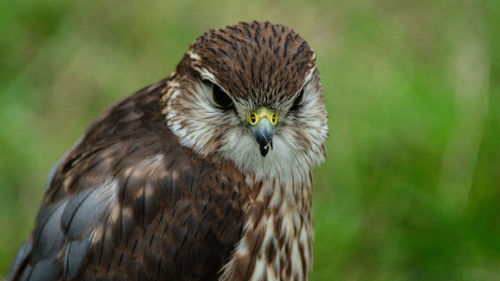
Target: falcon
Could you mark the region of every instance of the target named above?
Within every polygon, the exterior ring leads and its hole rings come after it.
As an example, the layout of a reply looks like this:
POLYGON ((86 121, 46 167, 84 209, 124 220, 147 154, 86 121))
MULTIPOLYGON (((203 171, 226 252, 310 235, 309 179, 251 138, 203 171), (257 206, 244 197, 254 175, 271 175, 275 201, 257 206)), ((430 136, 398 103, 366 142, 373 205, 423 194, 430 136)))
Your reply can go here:
POLYGON ((313 229, 311 208, 312 168, 325 159, 324 141, 327 135, 327 114, 314 54, 306 41, 288 27, 267 22, 241 23, 205 33, 194 42, 170 76, 137 92, 112 106, 92 122, 81 139, 59 160, 49 174, 47 188, 32 232, 21 247, 6 280, 191 280, 214 280, 225 281, 248 280, 307 280, 312 264, 313 229))

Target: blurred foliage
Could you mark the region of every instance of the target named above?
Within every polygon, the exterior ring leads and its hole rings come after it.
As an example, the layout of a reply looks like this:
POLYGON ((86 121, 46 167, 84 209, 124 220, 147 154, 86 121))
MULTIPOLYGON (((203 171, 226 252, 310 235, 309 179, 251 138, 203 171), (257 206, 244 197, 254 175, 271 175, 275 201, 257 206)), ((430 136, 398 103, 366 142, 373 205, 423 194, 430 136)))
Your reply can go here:
POLYGON ((227 0, 207 1, 149 1, 145 2, 105 1, 0 1, 0 226, 0 276, 6 273, 20 245, 31 229, 44 189, 44 178, 50 167, 79 137, 91 119, 115 101, 148 84, 167 76, 196 37, 209 29, 250 20, 268 20, 290 26, 304 37, 316 51, 329 113, 330 136, 327 143, 328 161, 315 172, 314 216, 315 220, 315 265, 311 280, 500 280, 500 35, 500 0, 463 1, 330 0, 304 1, 269 1, 235 2, 227 0))

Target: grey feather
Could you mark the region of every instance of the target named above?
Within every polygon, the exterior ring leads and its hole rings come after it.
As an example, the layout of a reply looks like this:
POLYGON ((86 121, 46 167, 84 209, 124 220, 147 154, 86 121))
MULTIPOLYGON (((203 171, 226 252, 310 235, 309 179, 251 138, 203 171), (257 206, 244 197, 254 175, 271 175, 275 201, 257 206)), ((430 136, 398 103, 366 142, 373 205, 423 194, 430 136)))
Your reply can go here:
POLYGON ((29 281, 38 281, 57 280, 57 276, 59 275, 60 269, 57 263, 54 263, 55 257, 56 256, 51 256, 51 257, 44 259, 40 261, 34 266, 33 270, 29 279, 29 281))
POLYGON ((61 222, 61 226, 64 233, 68 233, 71 225, 73 237, 78 233, 78 237, 80 235, 83 228, 86 228, 87 223, 75 218, 77 212, 80 211, 79 218, 84 212, 88 211, 84 207, 80 210, 84 201, 88 198, 93 191, 93 189, 88 189, 79 193, 74 197, 70 199, 62 215, 61 222))
POLYGON ((91 239, 90 234, 82 240, 73 241, 68 243, 66 247, 64 259, 64 274, 65 278, 71 279, 75 277, 78 272, 87 253, 91 239))
POLYGON ((70 200, 66 207, 62 216, 61 225, 69 240, 72 240, 80 238, 91 228, 103 218, 103 214, 109 205, 113 187, 108 184, 103 184, 102 186, 82 192, 70 200), (106 192, 109 188, 111 192, 106 192))
MULTIPOLYGON (((37 225, 37 229, 35 231, 34 241, 34 245, 32 251, 32 260, 37 260, 42 259, 46 257, 54 252, 59 250, 62 245, 64 241, 64 236, 61 230, 60 225, 61 216, 66 206, 66 202, 61 202, 61 203, 51 206, 43 211, 48 213, 47 218, 44 222, 39 225, 37 225)), ((47 216, 44 214, 40 214, 44 217, 47 216)))
POLYGON ((6 280, 8 280, 12 279, 14 275, 19 269, 22 264, 26 261, 29 256, 31 252, 32 246, 28 241, 25 241, 21 247, 7 275, 6 280))
MULTIPOLYGON (((31 275, 33 270, 32 266, 28 265, 24 268, 21 275, 18 280, 21 281, 28 281, 31 275)), ((13 276, 11 277, 8 276, 6 280, 12 280, 10 279, 14 277, 13 276)))

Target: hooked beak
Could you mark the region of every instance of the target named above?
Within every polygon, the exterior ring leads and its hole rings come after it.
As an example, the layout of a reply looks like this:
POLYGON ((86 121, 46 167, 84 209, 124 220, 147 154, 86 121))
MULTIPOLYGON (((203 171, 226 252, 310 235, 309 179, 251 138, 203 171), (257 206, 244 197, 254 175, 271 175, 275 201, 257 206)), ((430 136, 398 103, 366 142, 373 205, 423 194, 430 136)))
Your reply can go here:
POLYGON ((272 139, 275 132, 275 126, 277 123, 277 114, 273 111, 265 107, 261 107, 255 111, 250 111, 248 114, 249 131, 251 135, 255 138, 260 147, 260 153, 264 158, 273 146, 272 139))

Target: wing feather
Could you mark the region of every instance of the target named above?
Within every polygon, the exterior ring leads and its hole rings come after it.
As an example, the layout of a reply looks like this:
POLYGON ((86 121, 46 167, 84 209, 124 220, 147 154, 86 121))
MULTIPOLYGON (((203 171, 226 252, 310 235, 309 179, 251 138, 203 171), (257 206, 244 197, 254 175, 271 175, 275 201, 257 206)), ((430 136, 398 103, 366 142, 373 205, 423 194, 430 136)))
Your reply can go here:
POLYGON ((103 215, 107 213, 107 210, 113 201, 115 196, 110 191, 116 190, 116 182, 112 181, 109 183, 105 183, 96 188, 84 191, 78 194, 70 200, 65 209, 61 219, 62 228, 69 239, 72 240, 80 238, 93 228, 94 224, 100 222, 103 215))
POLYGON ((42 259, 34 265, 33 269, 27 280, 32 281, 40 281, 53 280, 57 280, 60 275, 61 269, 59 265, 53 262, 53 259, 42 259))
POLYGON ((87 236, 81 240, 72 241, 68 242, 65 248, 64 261, 64 278, 71 279, 75 277, 79 271, 81 266, 88 251, 91 240, 91 236, 87 236))
MULTIPOLYGON (((21 273, 20 278, 19 276, 18 280, 23 281, 29 281, 32 274, 33 268, 31 265, 26 265, 26 266, 22 272, 21 273)), ((7 279, 8 280, 10 280, 12 278, 8 276, 7 279)))
POLYGON ((49 256, 55 256, 64 243, 64 235, 60 226, 61 217, 67 202, 61 202, 61 203, 49 206, 48 208, 42 210, 41 214, 43 218, 48 218, 35 227, 34 237, 35 237, 31 255, 31 259, 34 263, 49 256))
MULTIPOLYGON (((60 220, 62 229, 64 233, 71 239, 78 238, 87 227, 91 220, 80 219, 83 216, 76 216, 77 213, 81 214, 88 211, 83 204, 89 197, 92 194, 97 190, 88 189, 81 192, 69 200, 65 207, 60 220)), ((87 200, 88 203, 91 200, 87 200)))

